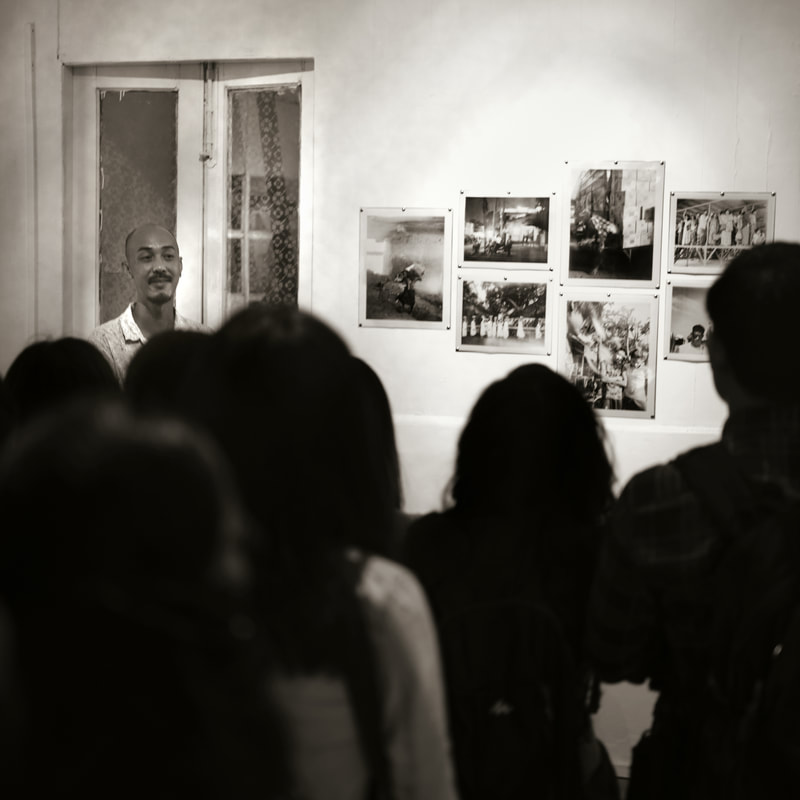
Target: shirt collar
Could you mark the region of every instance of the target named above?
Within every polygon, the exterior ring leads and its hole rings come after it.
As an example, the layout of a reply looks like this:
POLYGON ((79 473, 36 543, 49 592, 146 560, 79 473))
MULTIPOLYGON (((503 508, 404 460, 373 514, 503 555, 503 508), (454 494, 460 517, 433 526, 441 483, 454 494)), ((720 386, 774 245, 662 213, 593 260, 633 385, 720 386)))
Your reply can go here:
MULTIPOLYGON (((120 317, 120 323, 125 341, 130 343, 137 342, 145 343, 147 340, 136 323, 132 312, 133 304, 131 302, 120 317)), ((187 319, 178 313, 173 306, 175 325, 175 329, 181 329, 190 328, 191 326, 187 319)))
POLYGON ((141 342, 143 343, 147 341, 134 319, 132 311, 133 303, 130 303, 126 309, 120 317, 120 324, 124 338, 126 342, 141 342))
POLYGON ((175 329, 179 330, 184 329, 191 329, 197 327, 192 322, 180 314, 178 312, 176 308, 174 311, 175 329))

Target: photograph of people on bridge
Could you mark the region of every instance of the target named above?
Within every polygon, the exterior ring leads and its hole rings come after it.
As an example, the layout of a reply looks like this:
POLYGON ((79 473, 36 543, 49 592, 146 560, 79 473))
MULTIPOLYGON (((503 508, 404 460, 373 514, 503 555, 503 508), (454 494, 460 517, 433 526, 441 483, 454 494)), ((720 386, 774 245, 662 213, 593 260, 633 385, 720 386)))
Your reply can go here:
POLYGON ((767 192, 673 192, 670 199, 670 230, 672 238, 669 253, 668 272, 698 274, 718 274, 735 255, 756 245, 773 241, 775 194, 767 192))
POLYGON ((498 266, 506 268, 548 269, 550 246, 550 197, 514 197, 508 195, 496 197, 464 196, 463 231, 463 246, 460 263, 465 265, 498 266))

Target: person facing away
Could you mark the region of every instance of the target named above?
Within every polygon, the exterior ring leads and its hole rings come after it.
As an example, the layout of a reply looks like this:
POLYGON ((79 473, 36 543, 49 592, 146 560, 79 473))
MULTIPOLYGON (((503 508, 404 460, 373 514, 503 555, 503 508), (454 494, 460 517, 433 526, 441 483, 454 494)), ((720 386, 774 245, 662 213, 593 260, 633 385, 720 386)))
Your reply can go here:
POLYGON ((138 349, 131 360, 125 375, 123 387, 125 396, 133 409, 140 415, 163 414, 182 417, 184 413, 185 387, 194 371, 204 368, 206 356, 213 345, 210 333, 199 330, 176 329, 161 333, 138 349))
POLYGON ((262 647, 251 631, 245 550, 246 523, 228 467, 211 442, 175 420, 138 421, 117 401, 82 399, 37 418, 9 442, 0 460, 0 501, 5 519, 0 530, 0 760, 0 793, 5 798, 187 798, 286 798, 285 743, 278 720, 263 692, 262 647))
POLYGON ((63 337, 58 339, 37 341, 25 347, 17 356, 8 369, 5 380, 10 408, 15 426, 21 426, 44 413, 70 401, 91 397, 114 397, 119 395, 120 389, 111 366, 97 349, 86 341, 75 337, 63 337))
POLYGON ((269 680, 270 694, 283 716, 289 741, 293 790, 305 800, 363 800, 371 789, 400 800, 456 798, 445 717, 441 671, 433 622, 420 585, 408 570, 381 555, 392 550, 399 496, 395 465, 375 444, 375 416, 365 398, 363 365, 353 358, 341 337, 318 318, 296 309, 254 304, 238 312, 213 335, 207 366, 187 385, 192 417, 216 438, 230 460, 249 513, 257 525, 253 570, 256 617, 274 654, 276 666, 269 680))
MULTIPOLYGON (((711 323, 706 342, 716 389, 730 410, 719 443, 712 446, 717 460, 699 476, 686 472, 684 457, 699 459, 711 448, 695 448, 674 461, 644 470, 629 480, 614 508, 590 603, 588 645, 601 681, 647 681, 658 694, 650 730, 634 750, 629 797, 728 797, 722 777, 711 770, 710 751, 702 748, 699 733, 709 716, 713 694, 708 670, 713 656, 712 619, 725 612, 718 594, 707 595, 721 557, 736 539, 723 530, 708 499, 714 489, 724 492, 723 475, 734 474, 747 493, 778 496, 783 504, 800 497, 800 410, 791 368, 787 368, 785 350, 780 347, 765 348, 759 338, 742 335, 743 319, 757 329, 769 329, 776 342, 791 342, 795 325, 795 300, 800 290, 800 244, 776 243, 751 249, 735 257, 707 293, 707 308, 711 323)), ((727 492, 724 503, 741 527, 750 508, 740 506, 742 492, 727 492)))
POLYGON ((122 384, 128 366, 133 356, 143 344, 158 333, 175 329, 206 330, 205 326, 180 315, 175 308, 176 289, 182 273, 182 261, 175 236, 161 225, 146 223, 132 230, 125 240, 125 264, 133 280, 135 297, 121 315, 98 326, 87 337, 104 355, 111 365, 120 384, 122 384))
MULTIPOLYGON (((603 516, 611 502, 613 474, 598 421, 576 387, 544 365, 524 365, 488 386, 478 399, 461 434, 451 489, 452 502, 446 510, 426 515, 411 523, 405 543, 405 560, 420 580, 432 606, 442 646, 455 758, 461 798, 514 798, 526 796, 616 798, 617 782, 605 749, 593 735, 590 716, 599 699, 583 647, 586 607, 600 540, 603 516), (548 696, 548 707, 525 717, 525 686, 506 679, 518 669, 515 652, 523 652, 539 621, 535 619, 515 631, 499 647, 481 641, 448 657, 449 626, 463 618, 474 630, 484 612, 509 603, 486 637, 510 623, 526 604, 541 604, 548 618, 555 617, 567 654, 559 665, 557 647, 545 654, 552 641, 534 637, 534 649, 557 665, 542 674, 542 684, 534 690, 548 696), (474 719, 471 694, 460 690, 466 652, 482 651, 503 676, 474 719), (518 751, 513 737, 501 740, 503 720, 518 731, 548 727, 542 740, 523 741, 518 751), (554 736, 561 743, 552 750, 546 742, 554 736), (498 739, 505 752, 494 752, 498 739)), ((477 680, 483 686, 494 680, 482 671, 477 680)))

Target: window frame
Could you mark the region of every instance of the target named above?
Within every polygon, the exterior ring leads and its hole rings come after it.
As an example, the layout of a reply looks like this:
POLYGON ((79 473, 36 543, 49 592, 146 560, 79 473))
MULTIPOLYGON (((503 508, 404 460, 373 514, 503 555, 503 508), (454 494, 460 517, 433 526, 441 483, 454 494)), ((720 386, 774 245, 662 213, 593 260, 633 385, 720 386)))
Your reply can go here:
POLYGON ((67 248, 68 264, 65 330, 84 337, 99 323, 99 242, 102 219, 99 203, 101 178, 99 166, 100 124, 100 92, 164 90, 177 92, 177 138, 176 235, 184 265, 176 305, 180 314, 196 320, 201 320, 203 283, 202 233, 203 203, 203 168, 196 155, 202 148, 203 104, 201 64, 77 67, 73 69, 72 172, 68 200, 71 217, 71 239, 67 248), (87 243, 91 243, 91 258, 87 258, 87 243))
POLYGON ((280 65, 273 65, 274 74, 264 74, 264 64, 232 62, 218 65, 214 91, 212 115, 214 119, 213 133, 214 155, 207 163, 206 180, 206 211, 207 217, 205 246, 208 264, 220 266, 209 270, 206 285, 204 319, 214 328, 224 320, 227 312, 228 182, 229 174, 228 153, 229 137, 228 114, 230 92, 240 89, 276 88, 282 86, 300 86, 300 132, 298 207, 298 304, 300 308, 310 309, 312 292, 313 160, 313 73, 309 71, 280 71, 280 65))
POLYGON ((100 237, 99 92, 139 90, 172 90, 178 92, 177 147, 176 234, 184 267, 176 299, 177 310, 184 316, 216 328, 226 319, 227 293, 227 94, 230 89, 267 87, 289 84, 301 86, 298 224, 298 306, 310 309, 312 284, 313 168, 313 60, 296 59, 289 61, 235 61, 209 65, 202 62, 71 66, 71 87, 67 88, 69 118, 65 121, 65 166, 64 333, 84 337, 99 323, 99 243, 100 237))

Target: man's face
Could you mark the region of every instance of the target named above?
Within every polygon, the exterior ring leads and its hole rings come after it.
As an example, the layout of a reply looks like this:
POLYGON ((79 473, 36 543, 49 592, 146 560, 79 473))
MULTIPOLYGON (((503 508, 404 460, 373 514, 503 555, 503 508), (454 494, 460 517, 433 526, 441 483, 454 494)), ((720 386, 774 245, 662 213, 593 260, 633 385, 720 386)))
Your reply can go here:
POLYGON ((182 263, 175 238, 166 229, 153 225, 146 225, 137 229, 130 238, 126 251, 127 265, 134 282, 137 301, 154 303, 160 305, 173 301, 176 289, 182 270, 182 263))
POLYGON ((701 347, 703 343, 703 333, 698 331, 694 331, 690 334, 689 341, 692 347, 697 348, 701 347))

